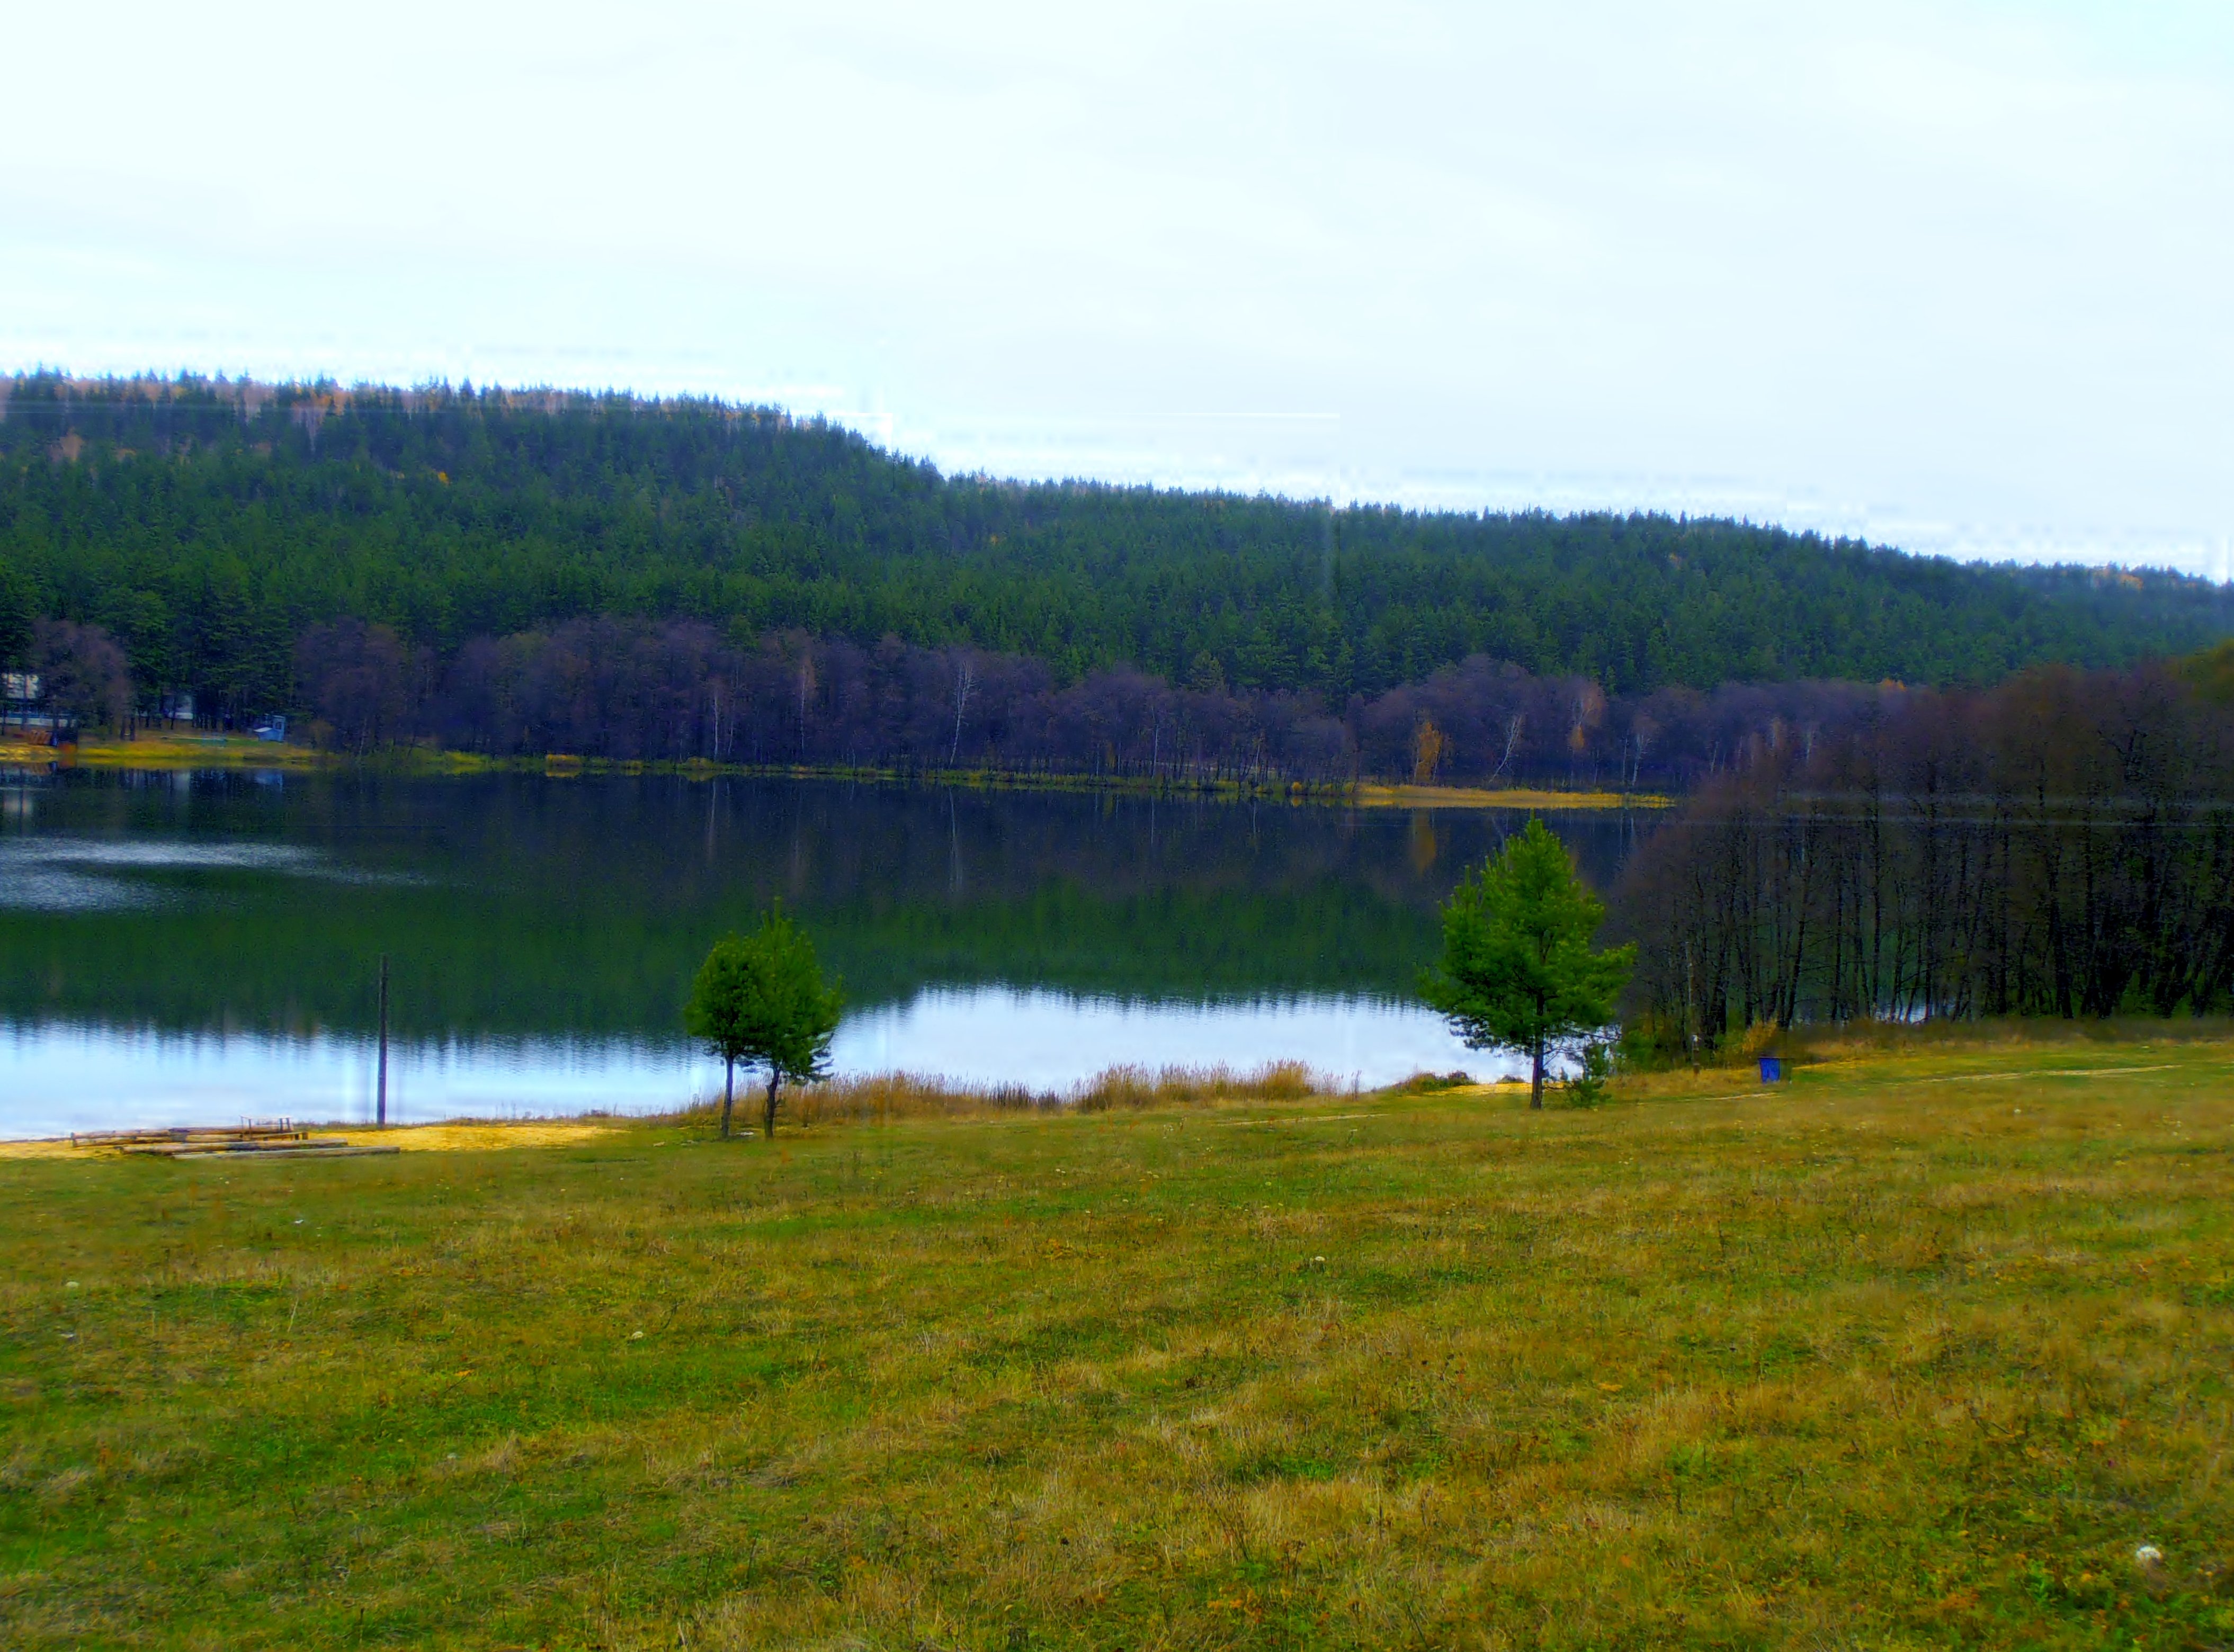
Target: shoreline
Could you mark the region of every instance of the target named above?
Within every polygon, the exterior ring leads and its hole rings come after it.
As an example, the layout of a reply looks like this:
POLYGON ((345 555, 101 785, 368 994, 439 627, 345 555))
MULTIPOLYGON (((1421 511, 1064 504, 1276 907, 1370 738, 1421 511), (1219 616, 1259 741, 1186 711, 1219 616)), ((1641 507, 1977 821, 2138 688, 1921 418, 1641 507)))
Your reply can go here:
MULTIPOLYGON (((715 1101, 674 1111, 639 1113, 586 1113, 511 1120, 464 1118, 380 1126, 338 1121, 297 1124, 307 1140, 345 1140, 354 1146, 383 1146, 408 1152, 485 1151, 574 1146, 630 1131, 712 1127, 720 1108, 715 1101)), ((1138 1105, 1130 1111, 1200 1114, 1279 1112, 1313 1106, 1406 1100, 1525 1097, 1525 1080, 1508 1078, 1415 1093, 1401 1084, 1356 1091, 1329 1088, 1269 1095, 1238 1093, 1201 1100, 1162 1096, 1138 1105)), ((968 1097, 968 1104, 931 1108, 905 1108, 880 1115, 872 1109, 811 1111, 804 1118, 789 1110, 795 1100, 788 1095, 776 1138, 778 1145, 826 1137, 832 1130, 929 1120, 951 1123, 1101 1117, 1113 1109, 1091 1106, 1006 1107, 987 1097, 968 1097)), ((0 1161, 95 1161, 124 1157, 102 1142, 63 1135, 0 1139, 0 1161)), ((734 1139, 757 1139, 757 1098, 739 1096, 734 1139)), ((192 1162, 240 1162, 281 1154, 210 1154, 192 1162)), ((204 1132, 225 1130, 213 1125, 186 1127, 204 1132)), ((147 1133, 155 1135, 174 1127, 159 1126, 147 1133)))
MULTIPOLYGON (((2080 1023, 2046 1018, 1916 1028, 1885 1025, 1795 1029, 1782 1040, 1787 1076, 1775 1082, 1760 1081, 1753 1054, 1736 1047, 1700 1062, 1617 1072, 1604 1105, 1785 1098, 1795 1079, 1811 1084, 1865 1068, 1884 1073, 1885 1083, 1950 1084, 2091 1080, 2173 1071, 2199 1056, 2234 1055, 2234 1016, 2201 1019, 2120 1018, 2080 1023)), ((1511 1073, 1456 1082, 1423 1069, 1397 1081, 1361 1086, 1297 1062, 1273 1061, 1257 1068, 1112 1068, 1080 1085, 1032 1094, 896 1070, 859 1074, 785 1091, 779 1139, 911 1119, 974 1120, 1087 1117, 1114 1112, 1213 1112, 1365 1102, 1525 1100, 1526 1077, 1511 1073)), ((718 1112, 718 1095, 709 1092, 681 1105, 637 1112, 591 1107, 578 1112, 497 1116, 465 1114, 377 1126, 363 1120, 291 1120, 309 1135, 417 1150, 459 1151, 566 1145, 631 1129, 708 1125, 718 1112)), ((99 1142, 68 1133, 0 1137, 0 1160, 88 1159, 106 1156, 99 1142)), ((739 1128, 750 1133, 758 1098, 748 1085, 739 1091, 739 1128)), ((1551 1113, 1588 1112, 1565 1105, 1564 1078, 1546 1081, 1551 1113)), ((153 1133, 230 1129, 215 1122, 134 1126, 153 1133)))
POLYGON ((1597 789, 1571 791, 1537 787, 1493 788, 1381 782, 1179 778, 958 768, 912 769, 878 766, 716 763, 708 760, 620 760, 560 754, 501 758, 416 747, 369 758, 352 758, 306 747, 232 735, 148 734, 132 740, 93 741, 57 748, 0 739, 0 767, 163 772, 224 769, 304 772, 354 767, 410 775, 449 776, 537 773, 552 779, 659 775, 694 780, 773 779, 992 791, 1029 791, 1206 799, 1366 809, 1451 809, 1598 812, 1670 807, 1675 800, 1663 793, 1597 789))

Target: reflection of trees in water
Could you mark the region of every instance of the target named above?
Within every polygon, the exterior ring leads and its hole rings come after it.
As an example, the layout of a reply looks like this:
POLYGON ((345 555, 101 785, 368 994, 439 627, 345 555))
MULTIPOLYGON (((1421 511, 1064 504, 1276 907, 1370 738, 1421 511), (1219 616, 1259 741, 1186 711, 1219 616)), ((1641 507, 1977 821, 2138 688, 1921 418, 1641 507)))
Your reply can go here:
MULTIPOLYGON (((101 914, 0 913, 0 1005, 8 1013, 282 1031, 366 1025, 371 1011, 367 960, 382 950, 396 957, 395 1016, 406 1031, 674 1035, 680 996, 712 936, 747 925, 773 897, 800 914, 859 1006, 892 1001, 930 983, 1008 983, 1136 996, 1256 996, 1319 990, 1406 994, 1434 946, 1434 909, 1460 875, 1494 849, 1508 821, 1453 811, 1424 824, 1434 852, 1421 859, 1411 815, 1097 794, 996 793, 735 780, 322 777, 272 789, 235 776, 147 785, 112 776, 82 778, 45 793, 34 809, 37 830, 94 837, 213 835, 281 841, 313 850, 328 875, 284 877, 204 868, 134 874, 154 906, 101 914)), ((1595 879, 1610 881, 1626 841, 1618 817, 1578 815, 1561 823, 1595 879)))
POLYGON ((1433 817, 1427 811, 1412 812, 1409 828, 1410 861, 1414 872, 1424 876, 1432 871, 1437 859, 1440 846, 1434 832, 1433 817))
POLYGON ((2039 672, 1977 695, 1911 695, 1894 716, 1839 738, 1766 754, 1748 772, 1698 794, 1630 866, 1621 907, 1643 948, 1641 1002, 1667 1030, 1707 1041, 1753 1023, 2041 1014, 2065 1016, 2223 1009, 2234 987, 2234 739, 2224 708, 2161 667, 2120 675, 2039 672))

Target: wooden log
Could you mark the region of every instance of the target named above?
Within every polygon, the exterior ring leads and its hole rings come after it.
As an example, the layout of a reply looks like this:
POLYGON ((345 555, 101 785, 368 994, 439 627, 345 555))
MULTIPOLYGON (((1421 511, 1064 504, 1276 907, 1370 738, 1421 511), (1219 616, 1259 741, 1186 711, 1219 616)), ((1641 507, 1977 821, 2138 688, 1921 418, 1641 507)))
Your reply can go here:
POLYGON ((342 1144, 331 1148, 319 1148, 315 1142, 293 1145, 247 1150, 187 1151, 158 1155, 169 1162, 223 1158, 235 1159, 245 1157, 262 1159, 336 1159, 347 1157, 395 1155, 403 1150, 394 1145, 342 1144))
POLYGON ((114 1147, 140 1144, 186 1142, 201 1140, 265 1139, 307 1139, 309 1128, 286 1121, 278 1124, 232 1127, 207 1126, 175 1126, 167 1128, 73 1133, 70 1139, 74 1146, 114 1147))
POLYGON ((303 1154, 330 1153, 348 1149, 351 1145, 346 1139, 332 1138, 313 1139, 304 1136, 272 1139, 251 1139, 206 1137, 181 1141, 154 1141, 119 1145, 115 1151, 132 1155, 170 1158, 189 1156, 241 1155, 284 1152, 303 1154))

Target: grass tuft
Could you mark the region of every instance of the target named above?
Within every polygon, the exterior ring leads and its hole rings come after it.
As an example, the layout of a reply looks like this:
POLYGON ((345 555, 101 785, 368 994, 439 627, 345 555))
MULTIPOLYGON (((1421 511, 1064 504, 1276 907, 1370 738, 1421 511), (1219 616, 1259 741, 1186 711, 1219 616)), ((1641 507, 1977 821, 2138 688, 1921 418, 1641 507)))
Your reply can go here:
MULTIPOLYGON (((1119 1065, 1065 1089, 1037 1090, 1023 1086, 970 1086, 898 1072, 843 1077, 810 1085, 786 1085, 780 1093, 779 1134, 786 1124, 799 1127, 938 1118, 955 1119, 1035 1113, 1099 1113, 1111 1111, 1295 1101, 1322 1094, 1354 1093, 1354 1086, 1323 1077, 1302 1062, 1276 1061, 1252 1068, 1119 1065)), ((719 1118, 719 1096, 702 1101, 681 1117, 696 1121, 719 1118)), ((749 1089, 739 1092, 746 1116, 753 1116, 759 1095, 749 1089)))

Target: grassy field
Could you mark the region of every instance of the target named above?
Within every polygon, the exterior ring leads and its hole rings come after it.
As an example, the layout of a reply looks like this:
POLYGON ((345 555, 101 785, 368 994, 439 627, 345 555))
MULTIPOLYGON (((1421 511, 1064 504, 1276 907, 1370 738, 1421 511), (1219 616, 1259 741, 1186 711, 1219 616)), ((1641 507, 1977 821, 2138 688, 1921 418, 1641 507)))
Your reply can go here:
POLYGON ((0 1642, 10 1647, 2141 1647, 2233 1646, 2234 1043, 2223 1037, 1852 1048, 1769 1093, 1726 1073, 1644 1081, 1602 1109, 1529 1114, 1511 1089, 1099 1113, 821 1123, 796 1138, 715 1145, 702 1120, 624 1125, 499 1152, 460 1132, 441 1150, 319 1165, 0 1159, 0 1642))

